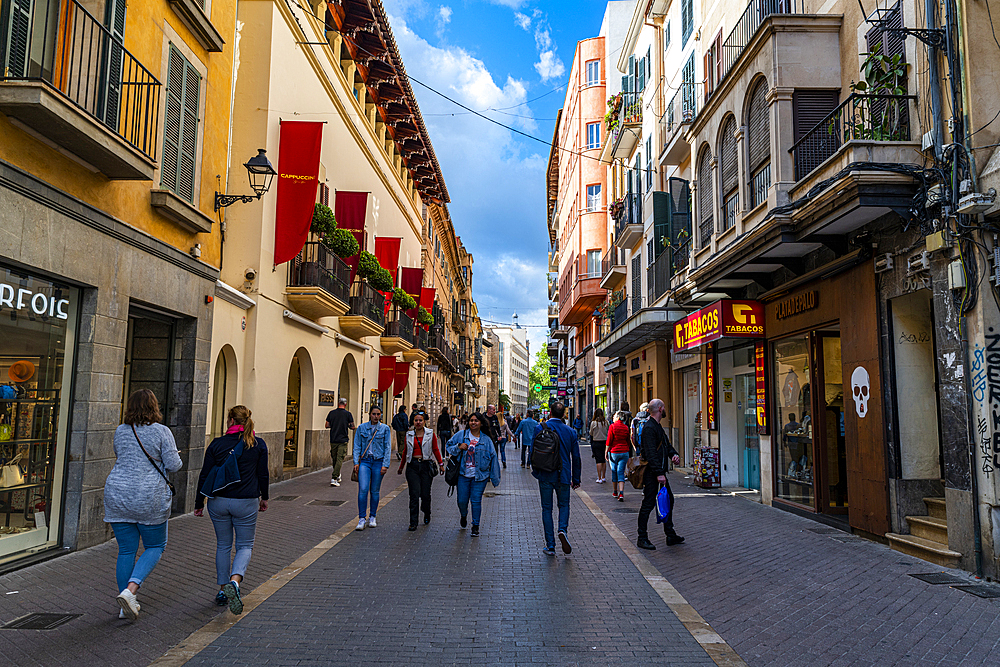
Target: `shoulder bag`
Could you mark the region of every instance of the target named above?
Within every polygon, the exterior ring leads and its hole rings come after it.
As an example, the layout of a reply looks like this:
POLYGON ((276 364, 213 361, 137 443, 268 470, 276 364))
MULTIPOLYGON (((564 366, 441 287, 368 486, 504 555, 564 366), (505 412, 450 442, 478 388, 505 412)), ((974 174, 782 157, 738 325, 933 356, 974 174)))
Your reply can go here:
POLYGON ((134 424, 131 427, 138 444, 149 461, 166 483, 171 493, 171 497, 176 496, 176 490, 174 486, 161 469, 157 465, 145 449, 138 436, 134 424))
MULTIPOLYGON (((448 496, 451 496, 454 491, 459 479, 463 465, 462 460, 466 452, 460 450, 458 454, 449 457, 446 465, 445 476, 445 482, 449 485, 448 496)), ((466 429, 466 436, 468 432, 466 429)))
MULTIPOLYGON (((378 433, 377 427, 373 432, 372 436, 365 450, 359 459, 359 462, 365 458, 375 438, 378 433)), ((356 468, 352 471, 351 480, 353 482, 358 482, 358 472, 356 468)))

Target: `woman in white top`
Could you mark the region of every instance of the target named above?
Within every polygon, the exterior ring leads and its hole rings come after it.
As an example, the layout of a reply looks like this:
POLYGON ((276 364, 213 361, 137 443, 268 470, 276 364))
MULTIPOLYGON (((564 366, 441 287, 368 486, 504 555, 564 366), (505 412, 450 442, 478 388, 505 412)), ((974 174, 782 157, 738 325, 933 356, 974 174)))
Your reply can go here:
POLYGON ((596 462, 597 474, 597 483, 605 483, 606 465, 606 444, 608 436, 609 425, 601 408, 595 410, 593 422, 591 422, 589 432, 591 440, 592 455, 596 462))

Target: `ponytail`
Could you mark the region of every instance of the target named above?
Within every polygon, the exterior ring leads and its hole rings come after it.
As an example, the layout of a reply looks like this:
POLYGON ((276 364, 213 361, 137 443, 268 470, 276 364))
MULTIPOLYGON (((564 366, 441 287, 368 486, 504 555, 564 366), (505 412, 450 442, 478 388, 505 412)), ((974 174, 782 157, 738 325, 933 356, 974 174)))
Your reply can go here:
POLYGON ((234 424, 243 426, 243 432, 242 436, 247 448, 251 448, 255 446, 254 423, 251 417, 252 413, 250 409, 242 405, 238 405, 231 408, 228 413, 228 417, 234 424))

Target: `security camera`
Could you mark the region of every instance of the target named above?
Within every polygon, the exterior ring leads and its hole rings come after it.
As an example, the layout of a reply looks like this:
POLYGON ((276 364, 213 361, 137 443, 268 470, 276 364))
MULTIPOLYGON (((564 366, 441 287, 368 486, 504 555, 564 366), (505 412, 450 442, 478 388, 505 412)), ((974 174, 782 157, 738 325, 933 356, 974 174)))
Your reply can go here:
POLYGON ((245 279, 249 282, 254 281, 257 275, 257 271, 253 267, 245 269, 245 279))

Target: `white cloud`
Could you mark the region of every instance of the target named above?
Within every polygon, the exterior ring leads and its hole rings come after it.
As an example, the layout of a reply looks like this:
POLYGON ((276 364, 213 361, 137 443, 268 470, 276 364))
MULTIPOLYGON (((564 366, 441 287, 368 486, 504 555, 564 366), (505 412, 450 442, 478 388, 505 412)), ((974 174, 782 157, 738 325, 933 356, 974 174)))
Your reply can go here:
POLYGON ((441 6, 438 13, 440 20, 444 23, 450 22, 453 11, 450 7, 446 6, 441 6))
POLYGON ((535 33, 535 43, 540 52, 549 49, 552 45, 552 41, 549 30, 539 27, 535 33))
POLYGON ((540 61, 534 64, 535 69, 541 77, 543 82, 547 82, 551 79, 557 78, 563 75, 565 71, 564 65, 554 51, 548 50, 540 52, 540 61))
POLYGON ((527 31, 530 27, 532 18, 520 12, 515 12, 515 21, 520 28, 527 31))

